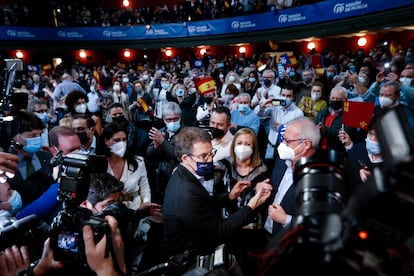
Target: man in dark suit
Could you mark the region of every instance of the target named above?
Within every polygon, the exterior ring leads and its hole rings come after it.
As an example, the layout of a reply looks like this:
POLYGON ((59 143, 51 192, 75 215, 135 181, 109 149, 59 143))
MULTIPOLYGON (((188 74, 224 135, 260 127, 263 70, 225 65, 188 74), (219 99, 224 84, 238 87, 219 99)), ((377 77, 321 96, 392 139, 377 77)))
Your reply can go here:
POLYGON ((175 147, 180 163, 170 178, 166 189, 162 211, 164 230, 161 250, 164 257, 180 254, 188 250, 194 250, 199 254, 209 254, 219 245, 227 240, 234 231, 240 229, 252 221, 255 215, 255 209, 266 201, 271 192, 271 186, 265 182, 257 184, 255 196, 248 202, 247 206, 242 207, 227 218, 222 218, 221 211, 226 204, 235 204, 238 197, 249 184, 241 181, 228 193, 211 196, 203 185, 205 181, 211 178, 214 173, 213 157, 214 153, 211 142, 211 137, 205 130, 195 127, 188 127, 183 129, 176 135, 175 147))
POLYGON ((15 144, 14 149, 19 159, 18 169, 14 178, 9 181, 12 189, 16 190, 21 194, 23 205, 30 203, 46 191, 53 182, 53 178, 51 176, 50 160, 52 156, 49 152, 42 151, 42 141, 41 134, 44 128, 43 122, 34 113, 23 111, 17 111, 15 118, 15 124, 17 133, 13 138, 15 144))
POLYGON ((296 209, 295 202, 295 187, 293 184, 293 172, 296 162, 303 157, 310 157, 315 153, 315 149, 320 140, 320 133, 318 128, 308 117, 299 117, 288 122, 283 138, 283 142, 277 148, 280 159, 277 159, 273 168, 271 179, 272 188, 272 194, 269 199, 271 204, 268 208, 268 215, 265 224, 265 228, 270 235, 274 235, 290 223, 294 214, 296 209))

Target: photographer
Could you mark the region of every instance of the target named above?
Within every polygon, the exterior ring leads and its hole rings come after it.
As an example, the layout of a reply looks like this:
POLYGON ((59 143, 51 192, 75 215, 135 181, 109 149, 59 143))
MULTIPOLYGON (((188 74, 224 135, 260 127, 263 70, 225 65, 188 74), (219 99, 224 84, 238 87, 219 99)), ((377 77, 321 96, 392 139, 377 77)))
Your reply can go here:
MULTIPOLYGON (((80 206, 89 209, 95 215, 101 213, 108 206, 118 201, 120 192, 123 188, 123 184, 114 177, 106 173, 97 173, 95 174, 90 174, 90 185, 88 194, 86 200, 81 203, 80 206)), ((104 258, 106 238, 105 235, 95 246, 94 239, 90 226, 84 226, 83 231, 84 243, 86 258, 90 269, 94 271, 99 275, 116 275, 112 257, 104 258), (104 274, 110 272, 110 274, 104 274)), ((48 239, 44 245, 43 255, 37 264, 33 266, 33 275, 49 275, 60 274, 68 272, 70 274, 74 272, 71 266, 67 266, 62 262, 56 261, 53 255, 52 246, 48 239)), ((126 273, 126 267, 124 255, 124 248, 123 237, 121 237, 121 232, 118 228, 118 221, 112 217, 106 216, 105 219, 108 223, 111 229, 111 235, 113 252, 110 253, 116 255, 116 261, 122 273, 126 273)))
MULTIPOLYGON (((14 275, 20 271, 26 270, 29 265, 29 255, 28 251, 26 247, 21 247, 13 246, 0 252, 0 275, 5 276, 10 276, 14 275)), ((12 154, 0 152, 0 182, 2 186, 7 179, 7 177, 13 177, 16 173, 18 162, 18 157, 12 154)))

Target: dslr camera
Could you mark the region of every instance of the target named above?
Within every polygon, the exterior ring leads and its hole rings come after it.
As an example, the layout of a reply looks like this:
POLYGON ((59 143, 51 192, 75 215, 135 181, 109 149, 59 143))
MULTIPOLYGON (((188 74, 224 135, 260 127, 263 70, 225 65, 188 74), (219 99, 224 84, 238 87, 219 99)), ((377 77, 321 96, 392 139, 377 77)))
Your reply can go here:
MULTIPOLYGON (((51 227, 50 240, 55 259, 65 263, 81 265, 87 266, 82 232, 82 228, 86 225, 90 225, 93 229, 94 239, 96 244, 106 234, 108 241, 111 239, 111 232, 108 224, 104 221, 104 217, 100 216, 94 216, 90 210, 85 208, 79 207, 80 203, 86 200, 89 190, 90 173, 106 172, 107 162, 105 156, 89 155, 83 154, 79 152, 73 152, 65 156, 60 153, 57 157, 52 160, 52 165, 60 165, 60 183, 58 196, 59 200, 63 201, 63 208, 54 219, 51 227)), ((112 242, 107 242, 107 251, 106 255, 109 254, 110 246, 112 242)))

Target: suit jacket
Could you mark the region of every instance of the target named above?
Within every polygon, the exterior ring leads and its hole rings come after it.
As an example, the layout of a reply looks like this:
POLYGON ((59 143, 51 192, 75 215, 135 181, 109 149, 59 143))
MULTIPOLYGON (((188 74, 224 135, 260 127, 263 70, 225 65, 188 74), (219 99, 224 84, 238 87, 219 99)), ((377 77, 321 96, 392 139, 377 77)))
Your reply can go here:
POLYGON ((241 208, 226 219, 222 218, 221 211, 226 205, 232 203, 229 199, 227 193, 217 196, 211 196, 195 176, 182 165, 180 164, 172 175, 168 183, 165 194, 163 208, 162 210, 164 231, 161 249, 164 257, 170 256, 182 253, 187 250, 195 249, 198 254, 208 254, 212 252, 216 246, 222 243, 228 238, 230 234, 239 229, 253 220, 255 213, 251 208, 246 206, 241 208))
POLYGON ((50 165, 50 160, 52 156, 49 152, 41 151, 35 153, 40 161, 41 168, 34 173, 28 178, 24 180, 18 169, 14 178, 9 180, 10 185, 13 189, 17 190, 20 194, 24 205, 29 203, 38 198, 42 193, 46 191, 54 181, 51 175, 52 168, 50 165))
MULTIPOLYGON (((268 200, 269 205, 273 203, 277 192, 279 188, 282 179, 287 169, 286 160, 281 160, 283 159, 278 158, 275 162, 272 172, 271 179, 271 184, 273 189, 271 195, 268 200)), ((288 215, 294 215, 296 211, 296 203, 295 186, 292 184, 287 191, 282 200, 280 204, 288 215)), ((277 233, 283 229, 283 225, 279 223, 273 222, 273 235, 277 234, 277 233)))

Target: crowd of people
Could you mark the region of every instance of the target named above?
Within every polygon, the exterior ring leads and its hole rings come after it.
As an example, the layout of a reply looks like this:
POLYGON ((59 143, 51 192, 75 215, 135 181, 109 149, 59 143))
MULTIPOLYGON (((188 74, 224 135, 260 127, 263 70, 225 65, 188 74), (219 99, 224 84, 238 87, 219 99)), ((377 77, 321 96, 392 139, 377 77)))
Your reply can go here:
POLYGON ((99 3, 98 7, 92 2, 83 3, 79 2, 68 3, 64 1, 56 1, 49 3, 45 6, 28 3, 22 3, 16 2, 0 4, 0 19, 1 17, 0 26, 30 26, 53 27, 74 27, 95 26, 99 27, 139 25, 155 23, 163 24, 199 20, 210 20, 259 13, 313 3, 318 1, 297 1, 289 0, 285 1, 263 0, 246 0, 234 1, 225 0, 201 1, 192 0, 190 1, 177 1, 173 3, 161 1, 157 1, 151 5, 134 7, 121 7, 112 3, 99 3), (48 16, 42 17, 36 16, 37 11, 48 16))
MULTIPOLYGON (((59 166, 53 167, 49 161, 76 151, 85 155, 99 155, 106 159, 107 166, 100 174, 91 176, 89 193, 80 206, 96 214, 118 201, 133 213, 133 222, 119 238, 116 221, 108 218, 115 240, 110 260, 95 252, 101 250, 103 241, 94 241, 88 227, 82 230, 87 247, 86 258, 90 268, 99 274, 109 266, 120 273, 142 271, 188 250, 194 250, 199 254, 208 254, 224 242, 247 275, 256 275, 260 268, 252 253, 264 252, 268 242, 295 220, 295 187, 293 180, 294 165, 302 158, 310 158, 317 150, 334 150, 351 163, 344 201, 357 186, 367 181, 373 168, 382 164, 381 148, 376 135, 376 126, 387 112, 394 109, 410 110, 414 108, 414 62, 412 54, 414 45, 410 44, 403 50, 392 53, 385 47, 378 47, 365 54, 360 50, 339 55, 327 49, 321 54, 326 68, 320 76, 312 66, 310 55, 300 54, 296 65, 279 70, 277 56, 238 59, 205 57, 203 66, 195 67, 190 60, 162 61, 154 65, 146 64, 140 69, 131 67, 70 65, 48 75, 33 71, 23 73, 13 90, 11 99, 20 99, 13 104, 14 128, 2 128, 1 147, 5 153, 1 155, 1 186, 5 193, 0 206, 2 216, 20 219, 34 214, 49 227, 63 207, 59 199, 59 166), (367 130, 343 125, 344 101, 370 102, 375 106, 367 130), (362 160, 366 166, 357 165, 355 160, 362 160)), ((66 269, 64 262, 53 260, 53 248, 46 240, 43 255, 38 254, 32 269, 51 273, 66 269)), ((10 271, 27 268, 27 251, 13 247, 0 256, 0 271, 4 266, 5 259, 14 254, 17 264, 6 265, 10 271)))

